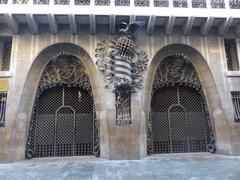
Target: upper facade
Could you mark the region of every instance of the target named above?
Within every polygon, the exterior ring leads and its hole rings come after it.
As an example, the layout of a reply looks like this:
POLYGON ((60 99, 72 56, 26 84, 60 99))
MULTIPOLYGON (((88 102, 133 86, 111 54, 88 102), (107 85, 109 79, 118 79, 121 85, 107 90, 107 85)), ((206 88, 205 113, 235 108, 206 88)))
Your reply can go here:
POLYGON ((0 18, 0 24, 7 24, 13 34, 19 33, 19 28, 20 24, 28 24, 30 31, 34 34, 39 33, 39 25, 44 24, 49 24, 49 30, 54 34, 58 33, 58 25, 65 24, 69 25, 70 32, 74 34, 78 33, 78 25, 85 24, 89 24, 91 33, 96 34, 96 24, 102 24, 109 25, 110 31, 113 35, 115 33, 116 25, 123 21, 133 21, 138 20, 145 21, 147 34, 151 35, 153 33, 155 26, 160 26, 165 28, 165 33, 169 36, 175 26, 182 27, 183 34, 187 35, 191 34, 192 28, 195 27, 199 28, 201 35, 207 35, 211 28, 216 28, 220 36, 223 36, 232 28, 237 36, 240 36, 240 15, 239 11, 240 7, 240 1, 236 0, 0 0, 0 7, 1 11, 0 18))

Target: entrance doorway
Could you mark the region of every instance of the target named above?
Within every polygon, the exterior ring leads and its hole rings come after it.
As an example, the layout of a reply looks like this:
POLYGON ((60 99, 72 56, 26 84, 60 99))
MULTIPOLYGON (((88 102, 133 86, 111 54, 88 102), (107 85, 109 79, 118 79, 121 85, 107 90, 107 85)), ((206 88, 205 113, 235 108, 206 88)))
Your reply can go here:
POLYGON ((151 109, 149 118, 148 137, 148 154, 171 153, 182 153, 215 151, 215 145, 209 116, 207 107, 199 79, 193 66, 186 57, 180 55, 177 55, 166 58, 159 66, 153 83, 153 88, 151 104, 151 109))
POLYGON ((99 156, 99 148, 98 133, 95 108, 90 83, 87 75, 84 71, 84 67, 80 60, 73 56, 66 55, 62 55, 59 57, 55 57, 46 68, 42 76, 36 99, 29 131, 28 140, 26 150, 26 158, 39 157, 50 157, 73 156, 93 156, 91 155, 99 156))

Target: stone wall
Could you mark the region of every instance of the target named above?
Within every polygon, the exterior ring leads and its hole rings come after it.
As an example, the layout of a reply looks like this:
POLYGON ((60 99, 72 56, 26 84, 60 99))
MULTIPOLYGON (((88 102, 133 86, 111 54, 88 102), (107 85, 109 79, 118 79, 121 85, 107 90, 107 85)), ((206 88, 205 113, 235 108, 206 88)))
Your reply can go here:
MULTIPOLYGON (((108 159, 137 159, 147 156, 146 151, 146 124, 148 120, 148 116, 151 96, 151 86, 156 68, 164 56, 176 53, 187 53, 197 72, 201 81, 208 105, 216 139, 217 153, 222 153, 232 155, 236 155, 240 154, 240 124, 234 122, 234 114, 230 91, 240 91, 240 73, 236 72, 236 77, 230 77, 226 75, 227 68, 226 64, 223 37, 218 37, 214 31, 206 37, 201 37, 195 29, 191 36, 183 36, 180 29, 175 28, 172 36, 165 36, 162 28, 158 27, 152 36, 148 36, 143 29, 138 29, 136 33, 136 41, 138 48, 143 50, 148 54, 149 60, 148 70, 144 73, 144 88, 136 93, 132 95, 132 125, 128 126, 115 126, 115 95, 111 89, 105 89, 102 75, 97 69, 96 65, 95 50, 98 41, 111 39, 108 30, 108 26, 97 26, 97 31, 96 35, 91 35, 88 26, 81 26, 79 33, 76 35, 71 35, 67 30, 61 29, 57 35, 51 35, 43 25, 38 35, 32 35, 23 27, 20 34, 13 37, 11 64, 11 70, 12 76, 10 80, 10 85, 8 96, 5 128, 0 128, 0 162, 6 162, 24 160, 26 141, 35 95, 41 75, 50 58, 56 53, 63 50, 78 57, 86 67, 88 73, 92 84, 98 122, 99 122, 100 138, 101 157, 108 159)), ((0 35, 5 36, 9 34, 2 28, 0 35)), ((237 38, 238 48, 238 52, 240 55, 240 42, 237 38)), ((231 32, 228 37, 234 38, 231 32)))

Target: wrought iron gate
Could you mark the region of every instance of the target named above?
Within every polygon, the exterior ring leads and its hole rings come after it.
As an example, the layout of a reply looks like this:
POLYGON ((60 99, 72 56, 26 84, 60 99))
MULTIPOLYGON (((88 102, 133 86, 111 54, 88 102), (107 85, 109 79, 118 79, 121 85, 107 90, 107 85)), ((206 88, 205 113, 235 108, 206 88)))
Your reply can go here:
POLYGON ((207 151, 207 147, 208 143, 207 139, 209 139, 209 133, 207 133, 208 126, 205 115, 205 111, 203 102, 200 94, 195 90, 191 88, 185 87, 178 87, 168 87, 162 88, 154 93, 152 103, 152 110, 151 114, 152 126, 152 143, 153 153, 169 153, 192 152, 203 152, 207 151))
POLYGON ((26 158, 38 157, 67 156, 76 156, 91 155, 100 156, 99 146, 98 131, 94 105, 90 82, 88 77, 84 71, 85 69, 82 63, 75 57, 67 55, 61 55, 54 58, 46 68, 42 76, 36 98, 32 118, 30 125, 26 150, 26 158))
POLYGON ((209 151, 214 153, 215 149, 215 143, 213 135, 207 107, 198 77, 194 68, 187 58, 182 55, 177 55, 166 58, 159 66, 154 79, 150 114, 148 128, 148 154, 167 153, 203 152, 209 151))
POLYGON ((86 91, 76 87, 59 86, 46 90, 40 95, 36 111, 36 115, 34 151, 34 157, 64 156, 85 155, 93 155, 94 141, 94 110, 93 101, 91 95, 86 91))

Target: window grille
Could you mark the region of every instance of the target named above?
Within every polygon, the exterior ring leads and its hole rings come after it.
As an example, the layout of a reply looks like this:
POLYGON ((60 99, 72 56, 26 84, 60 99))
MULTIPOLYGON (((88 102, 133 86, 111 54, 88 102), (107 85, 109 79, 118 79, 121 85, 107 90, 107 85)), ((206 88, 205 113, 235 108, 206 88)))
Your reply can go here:
POLYGON ((192 0, 192 7, 195 8, 206 8, 207 7, 206 2, 206 0, 192 0))
POLYGON ((233 106, 234 104, 234 121, 236 122, 240 122, 240 92, 238 91, 233 91, 235 92, 231 92, 232 96, 233 106))
POLYGON ((148 7, 149 5, 149 0, 134 0, 134 4, 135 6, 148 7))
POLYGON ((10 66, 11 50, 11 44, 12 46, 11 42, 4 42, 3 48, 2 61, 0 59, 0 64, 1 62, 0 67, 1 67, 0 70, 3 71, 8 71, 10 70, 10 66))
POLYGON ((110 4, 110 0, 95 0, 95 5, 100 6, 109 6, 110 4))
POLYGON ((33 0, 33 4, 42 5, 48 5, 49 4, 49 0, 33 0))
POLYGON ((90 5, 90 0, 75 0, 75 5, 90 5))
POLYGON ((115 0, 115 6, 130 6, 130 0, 115 0))
POLYGON ((235 39, 225 39, 224 41, 226 57, 226 60, 228 71, 234 71, 239 70, 238 57, 237 59, 236 44, 235 39))
POLYGON ((240 0, 229 0, 229 5, 231 9, 240 9, 240 0))
POLYGON ((7 100, 7 92, 0 92, 0 127, 4 127, 5 121, 6 104, 7 100))
POLYGON ((173 5, 174 7, 183 8, 187 8, 188 6, 188 4, 187 0, 173 0, 173 5))
POLYGON ((224 0, 211 0, 211 7, 214 8, 225 8, 225 4, 224 0))
POLYGON ((70 4, 70 0, 54 0, 54 4, 57 5, 69 5, 70 4))
POLYGON ((154 0, 154 7, 169 7, 169 0, 154 0))

